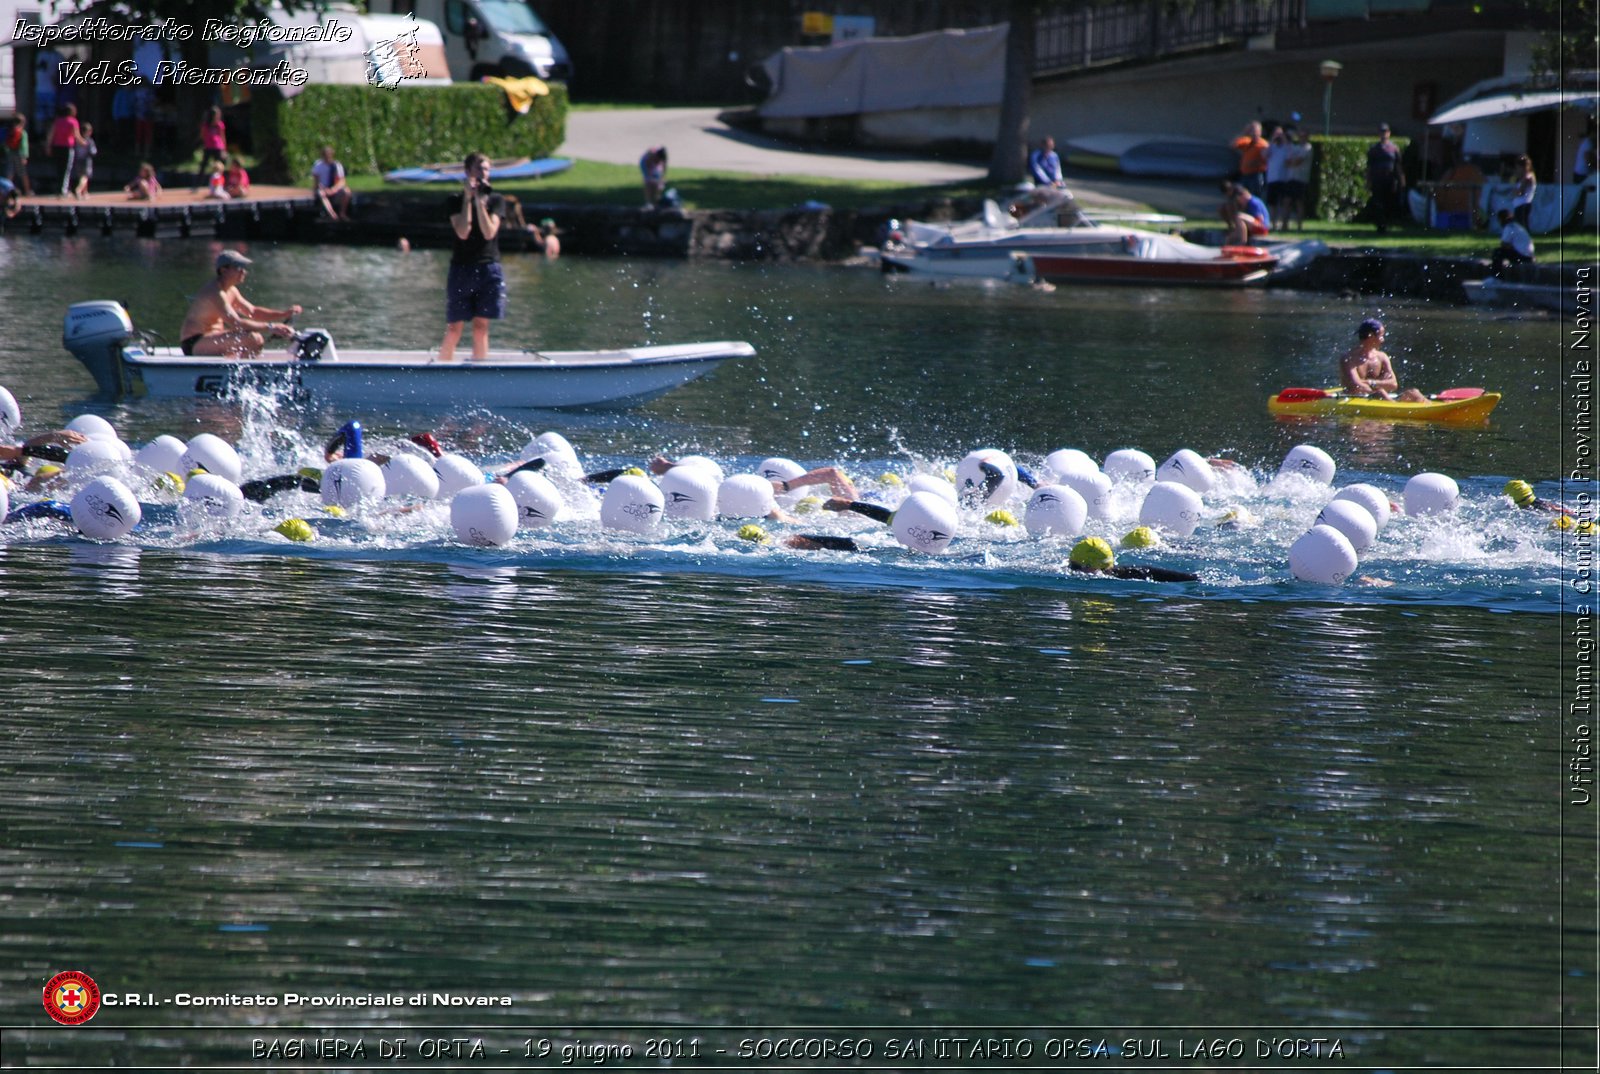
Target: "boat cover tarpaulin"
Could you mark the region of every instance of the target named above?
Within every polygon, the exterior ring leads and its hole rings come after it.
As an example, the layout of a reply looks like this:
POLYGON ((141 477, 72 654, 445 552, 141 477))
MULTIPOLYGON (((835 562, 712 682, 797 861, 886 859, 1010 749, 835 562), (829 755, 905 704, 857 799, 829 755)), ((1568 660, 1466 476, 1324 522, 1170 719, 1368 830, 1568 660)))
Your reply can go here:
POLYGON ((868 38, 819 47, 788 47, 768 58, 763 65, 774 89, 758 111, 766 118, 797 118, 850 115, 924 108, 997 106, 1002 98, 1006 25, 965 30, 950 30, 899 38, 868 38))

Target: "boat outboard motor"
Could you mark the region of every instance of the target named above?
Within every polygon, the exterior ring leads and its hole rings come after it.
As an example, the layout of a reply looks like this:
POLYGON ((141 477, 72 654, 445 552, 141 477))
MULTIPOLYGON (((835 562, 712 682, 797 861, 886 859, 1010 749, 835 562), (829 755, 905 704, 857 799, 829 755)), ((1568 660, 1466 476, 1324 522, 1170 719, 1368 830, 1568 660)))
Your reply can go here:
POLYGON ((293 352, 298 360, 309 362, 324 360, 336 361, 338 356, 330 335, 327 331, 319 329, 306 329, 296 334, 293 352))
POLYGON ((63 345, 86 366, 98 385, 103 391, 116 395, 128 394, 130 390, 122 361, 122 350, 134 337, 134 329, 128 314, 117 301, 100 300, 72 304, 65 317, 63 331, 63 345))

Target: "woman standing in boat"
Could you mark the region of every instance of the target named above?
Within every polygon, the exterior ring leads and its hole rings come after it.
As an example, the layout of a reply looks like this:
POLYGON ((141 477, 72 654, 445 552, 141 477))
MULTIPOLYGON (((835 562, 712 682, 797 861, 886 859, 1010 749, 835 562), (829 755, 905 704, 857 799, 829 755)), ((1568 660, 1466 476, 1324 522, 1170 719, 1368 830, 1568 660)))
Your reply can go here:
POLYGON ((474 152, 465 157, 463 187, 459 202, 451 198, 455 210, 449 218, 455 236, 447 284, 447 325, 439 355, 440 362, 453 362, 455 348, 469 319, 472 323, 472 360, 481 361, 488 357, 489 321, 503 317, 506 297, 497 237, 505 214, 504 198, 489 187, 490 161, 483 153, 474 152))

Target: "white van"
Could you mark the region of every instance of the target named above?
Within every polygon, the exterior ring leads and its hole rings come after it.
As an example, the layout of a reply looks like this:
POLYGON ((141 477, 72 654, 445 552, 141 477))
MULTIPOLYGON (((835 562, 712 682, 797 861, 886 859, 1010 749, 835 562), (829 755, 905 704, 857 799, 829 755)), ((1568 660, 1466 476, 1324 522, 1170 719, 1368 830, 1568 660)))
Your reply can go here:
POLYGON ((437 24, 443 32, 444 47, 451 77, 458 81, 477 81, 485 76, 506 77, 534 76, 545 80, 566 81, 572 76, 572 63, 562 43, 544 24, 532 6, 524 0, 370 0, 369 9, 374 12, 409 13, 437 24))
MULTIPOLYGON (((285 63, 290 69, 306 71, 308 84, 371 84, 390 88, 450 84, 442 34, 434 23, 401 15, 359 15, 353 7, 331 7, 319 13, 303 11, 290 15, 274 7, 270 22, 295 32, 297 39, 267 40, 256 48, 256 68, 285 63)), ((284 96, 293 96, 297 87, 281 86, 284 96)))

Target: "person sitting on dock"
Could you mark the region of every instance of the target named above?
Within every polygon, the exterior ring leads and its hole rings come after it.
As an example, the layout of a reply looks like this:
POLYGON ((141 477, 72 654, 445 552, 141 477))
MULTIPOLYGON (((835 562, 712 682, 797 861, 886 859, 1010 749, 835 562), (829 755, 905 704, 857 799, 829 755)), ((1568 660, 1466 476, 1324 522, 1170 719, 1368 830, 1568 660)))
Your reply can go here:
POLYGON ((1501 226, 1500 243, 1492 258, 1492 276, 1500 277, 1507 266, 1525 263, 1533 263, 1535 259, 1535 248, 1531 236, 1525 226, 1516 220, 1511 210, 1501 209, 1498 213, 1498 221, 1501 226))
POLYGON ((197 356, 259 357, 268 335, 291 340, 295 333, 287 321, 303 311, 299 304, 277 310, 253 305, 237 290, 252 262, 238 251, 227 249, 216 257, 216 278, 204 285, 192 301, 179 333, 183 354, 197 356))
POLYGON ((1341 357, 1339 365, 1342 386, 1349 395, 1407 402, 1425 402, 1428 398, 1415 388, 1401 391, 1390 358, 1381 348, 1386 333, 1383 324, 1375 319, 1366 319, 1357 326, 1357 343, 1341 357))
POLYGON ((312 171, 316 193, 322 208, 334 219, 348 221, 353 195, 346 183, 345 169, 336 159, 333 145, 324 145, 321 151, 321 159, 312 165, 312 171))
POLYGON ((1227 226, 1226 245, 1247 245, 1251 240, 1266 237, 1271 229, 1271 217, 1266 204, 1244 184, 1224 182, 1223 186, 1224 200, 1219 212, 1227 226))
POLYGON ((250 190, 250 177, 237 156, 231 156, 224 171, 224 188, 229 197, 235 199, 249 198, 250 190))
POLYGON ((124 188, 130 200, 140 200, 155 201, 159 199, 162 189, 157 179, 156 172, 152 164, 146 162, 140 164, 136 177, 124 188))

